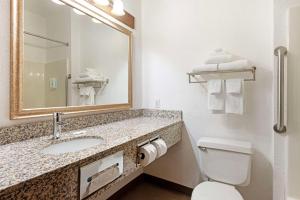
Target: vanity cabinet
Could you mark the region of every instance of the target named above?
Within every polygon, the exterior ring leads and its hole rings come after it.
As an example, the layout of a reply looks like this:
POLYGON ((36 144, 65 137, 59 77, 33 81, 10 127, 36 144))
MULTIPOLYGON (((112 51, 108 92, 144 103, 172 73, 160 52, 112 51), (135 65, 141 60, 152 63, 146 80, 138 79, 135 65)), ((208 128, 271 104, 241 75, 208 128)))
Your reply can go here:
MULTIPOLYGON (((181 137, 182 122, 179 121, 163 128, 157 129, 135 139, 130 140, 127 142, 113 147, 105 151, 101 152, 89 157, 61 168, 56 169, 53 171, 46 173, 0 191, 0 199, 3 200, 74 200, 80 200, 80 168, 90 164, 101 159, 119 152, 123 152, 123 173, 121 176, 89 196, 84 199, 91 200, 96 200, 103 199, 103 195, 108 189, 112 188, 116 184, 127 178, 127 177, 141 168, 140 166, 136 164, 137 158, 137 145, 154 137, 159 136, 167 143, 168 148, 169 148, 181 141, 181 137)), ((49 161, 46 165, 48 164, 50 169, 52 167, 49 163, 55 165, 55 161, 49 161)))

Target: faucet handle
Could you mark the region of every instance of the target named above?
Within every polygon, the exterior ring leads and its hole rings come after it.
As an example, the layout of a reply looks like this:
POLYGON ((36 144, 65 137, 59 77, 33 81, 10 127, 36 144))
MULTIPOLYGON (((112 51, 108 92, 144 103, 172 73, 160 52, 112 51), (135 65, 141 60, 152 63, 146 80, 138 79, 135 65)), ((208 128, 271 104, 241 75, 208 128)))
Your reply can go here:
POLYGON ((62 113, 58 112, 54 112, 53 115, 53 138, 55 139, 59 139, 61 132, 62 126, 61 128, 62 123, 62 119, 61 117, 62 113))

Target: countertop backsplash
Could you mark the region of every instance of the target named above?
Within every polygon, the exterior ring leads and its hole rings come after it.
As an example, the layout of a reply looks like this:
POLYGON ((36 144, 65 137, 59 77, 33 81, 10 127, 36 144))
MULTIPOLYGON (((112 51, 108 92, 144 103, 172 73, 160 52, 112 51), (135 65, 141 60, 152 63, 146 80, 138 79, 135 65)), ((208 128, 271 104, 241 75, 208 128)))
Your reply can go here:
MULTIPOLYGON (((63 132, 86 128, 124 120, 129 119, 145 116, 146 117, 154 117, 167 118, 178 119, 182 120, 182 112, 180 111, 154 110, 150 109, 130 109, 132 110, 117 111, 101 113, 71 117, 67 116, 63 116, 63 125, 62 130, 63 132)), ((42 121, 28 123, 7 127, 0 127, 0 145, 3 145, 11 143, 18 142, 34 138, 51 135, 52 134, 53 124, 52 120, 46 120, 42 121)))

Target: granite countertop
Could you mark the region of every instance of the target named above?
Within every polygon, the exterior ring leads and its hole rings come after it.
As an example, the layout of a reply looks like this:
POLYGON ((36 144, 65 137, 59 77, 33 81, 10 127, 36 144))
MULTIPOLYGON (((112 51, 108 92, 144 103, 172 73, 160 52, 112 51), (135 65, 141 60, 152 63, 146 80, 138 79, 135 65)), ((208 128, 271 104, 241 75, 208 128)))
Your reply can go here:
POLYGON ((177 119, 148 117, 139 117, 137 118, 129 119, 98 126, 62 133, 61 138, 54 141, 51 136, 47 136, 0 146, 0 191, 42 175, 56 170, 69 165, 78 163, 83 160, 97 154, 134 140, 153 132, 181 122, 181 120, 177 119), (105 142, 94 147, 73 153, 68 153, 57 155, 47 155, 39 152, 44 148, 54 143, 58 143, 66 140, 70 140, 76 138, 83 138, 85 137, 101 137, 105 142), (76 134, 79 130, 82 134, 76 134))

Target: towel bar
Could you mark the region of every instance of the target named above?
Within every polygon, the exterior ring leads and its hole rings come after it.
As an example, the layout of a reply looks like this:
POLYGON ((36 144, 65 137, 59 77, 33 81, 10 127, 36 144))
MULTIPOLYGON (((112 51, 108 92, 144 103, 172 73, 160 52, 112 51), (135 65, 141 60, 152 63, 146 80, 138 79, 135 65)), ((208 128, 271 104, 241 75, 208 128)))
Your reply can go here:
POLYGON ((205 83, 210 79, 221 79, 223 80, 235 78, 243 78, 245 82, 246 81, 255 81, 256 79, 256 67, 252 67, 247 69, 225 70, 207 71, 203 71, 188 73, 187 74, 189 78, 189 83, 205 83), (237 76, 238 73, 242 73, 245 75, 243 76, 237 76), (205 80, 196 80, 198 79, 197 76, 205 80), (212 76, 205 79, 203 76, 212 76))

